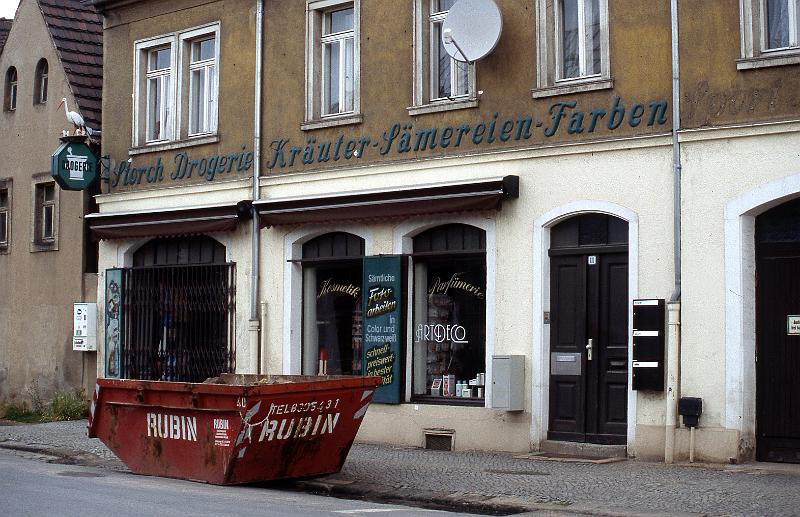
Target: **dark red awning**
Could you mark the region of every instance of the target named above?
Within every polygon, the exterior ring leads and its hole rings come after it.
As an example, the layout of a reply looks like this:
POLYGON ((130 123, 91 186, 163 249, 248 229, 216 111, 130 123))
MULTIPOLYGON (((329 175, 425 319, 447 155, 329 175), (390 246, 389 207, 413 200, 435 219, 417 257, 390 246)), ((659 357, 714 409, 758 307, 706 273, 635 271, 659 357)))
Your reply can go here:
POLYGON ((388 190, 274 200, 267 199, 254 202, 262 227, 292 224, 317 223, 352 220, 379 220, 412 216, 500 209, 504 200, 519 197, 519 176, 507 176, 503 178, 453 184, 442 184, 402 189, 388 190))
POLYGON ((241 216, 249 213, 249 208, 235 204, 141 212, 111 213, 94 213, 86 216, 92 236, 97 239, 107 239, 194 235, 234 230, 241 216))

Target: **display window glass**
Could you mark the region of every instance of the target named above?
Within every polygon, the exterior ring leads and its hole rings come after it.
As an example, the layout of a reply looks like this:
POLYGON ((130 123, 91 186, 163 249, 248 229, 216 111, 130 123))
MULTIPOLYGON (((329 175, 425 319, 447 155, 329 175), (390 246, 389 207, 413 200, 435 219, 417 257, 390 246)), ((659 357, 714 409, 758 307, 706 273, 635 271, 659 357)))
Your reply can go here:
POLYGON ((486 350, 486 268, 485 231, 466 225, 454 224, 435 228, 417 236, 414 241, 413 340, 413 394, 415 399, 443 403, 459 403, 484 405, 486 350))
POLYGON ((303 326, 302 373, 308 375, 362 375, 362 278, 364 247, 364 241, 356 236, 342 232, 323 235, 305 244, 303 250, 303 326))

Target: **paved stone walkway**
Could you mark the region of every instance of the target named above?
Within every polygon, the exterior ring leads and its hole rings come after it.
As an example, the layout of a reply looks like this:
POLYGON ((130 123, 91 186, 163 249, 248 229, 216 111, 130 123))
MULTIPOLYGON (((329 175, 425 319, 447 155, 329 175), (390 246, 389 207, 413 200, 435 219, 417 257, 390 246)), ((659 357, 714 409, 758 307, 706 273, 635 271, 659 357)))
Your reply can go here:
MULTIPOLYGON (((314 480, 288 484, 289 488, 311 490, 344 497, 355 497, 438 507, 450 506, 460 510, 506 513, 525 510, 562 515, 590 514, 601 515, 683 515, 800 516, 800 467, 766 464, 699 466, 658 464, 632 460, 609 464, 571 463, 516 458, 512 455, 480 452, 444 452, 379 445, 355 444, 341 473, 314 480)), ((0 425, 0 447, 9 448, 34 459, 90 464, 121 470, 126 469, 99 440, 86 438, 86 421, 28 425, 0 425)))

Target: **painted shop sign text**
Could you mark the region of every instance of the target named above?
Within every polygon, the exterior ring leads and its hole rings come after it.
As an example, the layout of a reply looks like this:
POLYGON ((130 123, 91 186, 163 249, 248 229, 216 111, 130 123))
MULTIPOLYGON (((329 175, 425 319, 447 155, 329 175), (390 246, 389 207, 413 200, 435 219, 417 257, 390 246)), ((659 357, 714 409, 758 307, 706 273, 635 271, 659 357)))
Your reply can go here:
POLYGON ((567 135, 590 134, 602 128, 613 131, 624 125, 631 127, 665 125, 668 120, 668 100, 657 100, 646 103, 636 103, 626 106, 618 95, 607 109, 595 107, 587 111, 579 109, 577 101, 564 101, 553 103, 545 116, 523 115, 515 117, 506 117, 495 111, 490 121, 481 120, 473 125, 465 123, 453 126, 415 128, 412 123, 394 123, 378 137, 364 136, 348 139, 341 135, 333 141, 317 141, 315 137, 309 137, 303 145, 293 145, 288 138, 272 140, 268 154, 267 168, 271 170, 282 169, 300 164, 307 165, 363 158, 368 153, 377 153, 382 156, 412 152, 423 152, 449 148, 458 148, 462 145, 489 145, 495 142, 522 141, 528 140, 540 131, 546 139, 565 131, 567 135))

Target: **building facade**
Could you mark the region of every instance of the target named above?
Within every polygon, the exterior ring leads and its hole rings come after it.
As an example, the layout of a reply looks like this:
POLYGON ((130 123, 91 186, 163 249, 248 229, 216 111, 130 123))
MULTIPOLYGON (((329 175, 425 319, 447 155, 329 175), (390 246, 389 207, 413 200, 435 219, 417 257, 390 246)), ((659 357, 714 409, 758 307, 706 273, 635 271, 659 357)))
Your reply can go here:
MULTIPOLYGON (((629 456, 668 460, 688 455, 688 430, 676 430, 678 395, 703 398, 696 454, 715 462, 769 456, 773 442, 756 445, 757 430, 789 408, 757 399, 755 265, 758 214, 800 193, 790 181, 797 165, 797 43, 791 5, 764 13, 760 3, 715 2, 702 9, 598 0, 497 2, 503 28, 491 53, 471 64, 450 57, 443 42, 449 11, 464 8, 454 1, 416 0, 400 8, 384 0, 225 2, 197 0, 164 3, 95 1, 105 17, 106 56, 119 72, 106 77, 104 109, 107 119, 103 153, 111 157, 109 180, 90 224, 100 244, 100 305, 107 314, 101 375, 192 381, 224 369, 265 374, 381 375, 385 381, 361 428, 360 440, 515 452, 582 444, 623 448, 629 456), (634 318, 638 299, 671 301, 656 336, 666 345, 656 360, 637 360, 634 318), (667 381, 647 386, 650 365, 667 381)), ((792 227, 790 211, 764 220, 792 227)), ((777 441, 800 436, 790 424, 777 441)), ((786 378, 787 394, 798 388, 786 378)))
POLYGON ((73 111, 81 113, 91 127, 100 131, 102 84, 102 25, 97 11, 76 1, 21 0, 0 56, 0 71, 3 84, 3 105, 0 114, 0 132, 5 140, 0 155, 4 165, 0 174, 0 400, 18 403, 49 399, 56 391, 71 391, 94 385, 96 366, 95 352, 73 352, 73 302, 95 301, 97 245, 89 239, 83 216, 91 210, 92 193, 62 191, 50 175, 50 159, 63 130, 74 131, 61 100, 73 111))

